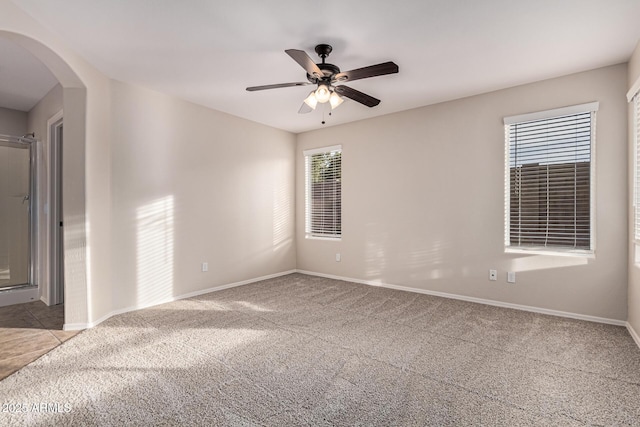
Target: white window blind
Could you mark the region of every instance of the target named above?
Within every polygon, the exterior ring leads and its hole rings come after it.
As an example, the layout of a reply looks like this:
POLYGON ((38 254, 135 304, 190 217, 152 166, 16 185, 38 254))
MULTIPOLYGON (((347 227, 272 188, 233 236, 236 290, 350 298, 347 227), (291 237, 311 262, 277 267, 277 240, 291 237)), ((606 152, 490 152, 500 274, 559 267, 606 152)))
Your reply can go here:
POLYGON ((592 156, 596 103, 588 104, 509 118, 505 119, 507 152, 505 202, 505 244, 508 248, 554 250, 562 249, 588 251, 594 250, 592 207, 593 203, 592 156))
POLYGON ((305 224, 305 229, 307 237, 340 238, 342 233, 341 220, 341 145, 304 151, 305 161, 305 199, 306 203, 305 224))
POLYGON ((635 159, 634 178, 635 182, 634 191, 634 203, 635 207, 634 218, 634 228, 635 240, 640 242, 640 92, 635 94, 634 99, 634 117, 635 147, 635 159))

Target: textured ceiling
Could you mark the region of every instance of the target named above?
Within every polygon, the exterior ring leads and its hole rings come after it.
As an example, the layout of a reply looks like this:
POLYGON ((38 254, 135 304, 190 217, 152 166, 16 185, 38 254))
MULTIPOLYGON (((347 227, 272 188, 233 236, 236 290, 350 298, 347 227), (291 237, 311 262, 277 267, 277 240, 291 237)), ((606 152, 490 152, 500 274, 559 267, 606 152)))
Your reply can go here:
POLYGON ((12 0, 29 14, 63 38, 69 46, 109 77, 170 94, 189 101, 292 132, 300 132, 321 127, 322 112, 318 110, 306 115, 296 113, 311 87, 295 87, 247 93, 246 86, 305 81, 305 71, 283 52, 290 48, 306 50, 315 60, 314 45, 327 42, 335 48, 328 61, 346 70, 392 60, 400 66, 399 74, 354 81, 348 85, 383 100, 380 105, 371 109, 348 100, 328 117, 326 126, 353 121, 627 61, 640 37, 640 0, 494 0, 484 1, 444 0, 366 1, 362 0, 313 2, 308 0, 136 0, 12 0))

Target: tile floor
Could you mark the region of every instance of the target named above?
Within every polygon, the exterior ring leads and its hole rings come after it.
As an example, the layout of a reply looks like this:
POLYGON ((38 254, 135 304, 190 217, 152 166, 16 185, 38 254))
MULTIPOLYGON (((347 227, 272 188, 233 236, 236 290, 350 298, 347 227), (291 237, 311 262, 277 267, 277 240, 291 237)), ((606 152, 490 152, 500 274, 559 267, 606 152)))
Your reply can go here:
POLYGON ((64 321, 64 305, 48 306, 41 301, 34 301, 29 303, 0 307, 0 381, 79 333, 79 331, 62 331, 64 321))

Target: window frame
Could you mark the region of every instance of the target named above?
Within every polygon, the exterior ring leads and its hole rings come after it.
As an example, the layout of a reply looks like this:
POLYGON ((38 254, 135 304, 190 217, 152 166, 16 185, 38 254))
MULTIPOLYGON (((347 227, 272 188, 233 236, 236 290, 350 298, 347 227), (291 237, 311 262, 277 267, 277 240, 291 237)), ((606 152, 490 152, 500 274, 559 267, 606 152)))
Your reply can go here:
POLYGON ((595 178, 596 164, 596 114, 599 108, 599 102, 581 104, 524 114, 504 117, 504 139, 505 143, 504 178, 504 253, 513 253, 587 257, 591 258, 595 257, 596 247, 596 182, 595 178), (511 144, 509 132, 511 125, 528 122, 549 119, 576 114, 587 113, 591 113, 590 146, 590 211, 589 215, 590 229, 590 249, 582 249, 557 246, 516 246, 511 244, 510 225, 510 193, 511 189, 510 182, 510 167, 511 155, 510 150, 511 144))
POLYGON ((321 147, 307 150, 303 150, 304 163, 305 197, 305 238, 317 240, 340 241, 342 238, 342 189, 340 192, 340 230, 339 234, 327 234, 315 233, 311 230, 312 216, 311 180, 310 167, 310 160, 313 155, 337 152, 340 152, 340 185, 342 188, 342 145, 333 145, 331 146, 321 147))
POLYGON ((640 91, 636 91, 632 98, 633 106, 633 122, 634 144, 634 164, 633 187, 633 201, 634 213, 633 217, 634 227, 634 241, 636 244, 640 244, 640 158, 639 160, 640 152, 640 91))

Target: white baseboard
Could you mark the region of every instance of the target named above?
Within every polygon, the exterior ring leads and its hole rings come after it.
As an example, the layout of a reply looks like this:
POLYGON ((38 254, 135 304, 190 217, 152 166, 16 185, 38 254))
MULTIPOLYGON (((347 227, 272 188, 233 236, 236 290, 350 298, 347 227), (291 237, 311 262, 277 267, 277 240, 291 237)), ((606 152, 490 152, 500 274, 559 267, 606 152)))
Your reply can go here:
POLYGON ((86 323, 82 323, 64 324, 63 330, 67 331, 87 329, 94 327, 113 316, 158 305, 189 298, 213 292, 257 282, 290 274, 295 273, 297 270, 286 271, 233 283, 217 286, 180 295, 164 299, 141 305, 131 306, 126 308, 114 310, 92 322, 86 323))
POLYGON ((40 298, 40 300, 48 306, 50 306, 48 298, 45 297, 45 295, 42 295, 40 298))
POLYGON ((640 337, 629 322, 626 322, 626 325, 627 329, 637 345, 640 349, 640 337))
POLYGON ((367 285, 417 293, 471 302, 500 307, 532 312, 549 315, 614 325, 619 326, 627 326, 629 324, 622 320, 612 319, 580 314, 517 304, 460 295, 422 289, 417 288, 388 284, 378 281, 371 281, 344 277, 302 270, 297 270, 298 273, 358 283, 367 285))

